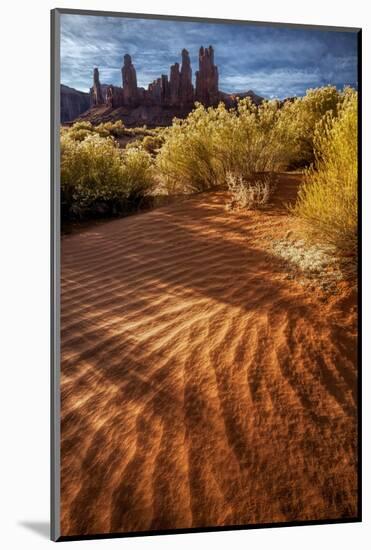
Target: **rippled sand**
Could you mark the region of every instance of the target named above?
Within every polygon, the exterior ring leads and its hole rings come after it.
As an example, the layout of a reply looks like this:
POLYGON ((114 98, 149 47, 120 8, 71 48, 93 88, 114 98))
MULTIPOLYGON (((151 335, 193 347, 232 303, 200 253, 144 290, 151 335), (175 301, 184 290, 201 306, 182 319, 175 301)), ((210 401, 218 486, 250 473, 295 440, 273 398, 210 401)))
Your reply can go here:
POLYGON ((291 222, 281 205, 295 194, 298 176, 288 175, 280 177, 275 204, 267 212, 227 213, 224 193, 202 194, 181 203, 101 225, 62 239, 62 500, 62 535, 75 535, 321 519, 350 518, 357 514, 356 437, 356 297, 351 285, 340 283, 337 295, 326 297, 319 291, 310 291, 288 277, 282 262, 271 254, 269 241, 287 230, 291 222))

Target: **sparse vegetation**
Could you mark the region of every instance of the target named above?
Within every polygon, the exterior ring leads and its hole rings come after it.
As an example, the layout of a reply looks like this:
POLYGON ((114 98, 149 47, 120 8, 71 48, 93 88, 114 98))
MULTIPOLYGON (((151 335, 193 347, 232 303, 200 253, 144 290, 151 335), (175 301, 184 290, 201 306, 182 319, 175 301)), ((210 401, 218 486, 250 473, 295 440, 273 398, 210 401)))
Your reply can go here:
POLYGON ((67 134, 73 140, 81 141, 92 134, 96 134, 102 137, 112 137, 118 139, 122 137, 135 138, 143 139, 147 136, 152 136, 156 137, 160 132, 161 129, 149 129, 145 127, 133 128, 125 127, 124 122, 120 121, 112 122, 109 121, 95 126, 89 121, 80 121, 76 122, 70 127, 63 127, 61 131, 62 136, 67 134))
POLYGON ((321 243, 309 243, 302 239, 286 239, 272 240, 271 247, 272 253, 282 259, 287 270, 287 279, 294 279, 303 286, 310 287, 314 281, 324 291, 334 292, 338 282, 343 280, 349 276, 354 276, 354 269, 348 262, 340 261, 336 254, 336 248, 332 245, 321 243))
POLYGON ((228 210, 234 210, 258 208, 262 207, 268 204, 270 198, 275 188, 274 176, 272 174, 268 174, 260 178, 258 177, 249 180, 245 180, 240 176, 236 176, 231 173, 227 173, 227 182, 228 188, 231 194, 231 199, 226 205, 228 210))

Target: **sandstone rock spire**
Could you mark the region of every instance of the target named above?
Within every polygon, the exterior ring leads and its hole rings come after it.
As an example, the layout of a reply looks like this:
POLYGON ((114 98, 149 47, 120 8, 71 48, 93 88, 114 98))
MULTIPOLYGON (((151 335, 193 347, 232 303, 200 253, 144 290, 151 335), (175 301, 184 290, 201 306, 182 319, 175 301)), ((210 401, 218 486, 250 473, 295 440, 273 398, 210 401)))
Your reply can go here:
POLYGON ((170 68, 170 80, 169 84, 170 90, 170 104, 173 106, 178 106, 180 99, 179 95, 180 91, 180 78, 179 63, 174 63, 170 68))
POLYGON ((182 63, 180 73, 180 82, 179 99, 181 105, 187 105, 191 104, 194 100, 194 91, 192 83, 192 72, 190 60, 189 53, 186 49, 182 49, 182 63))
POLYGON ((132 63, 131 57, 128 53, 124 57, 124 64, 122 68, 123 97, 124 104, 129 105, 133 105, 137 103, 138 97, 138 92, 136 72, 134 65, 132 63))
POLYGON ((196 100, 199 101, 205 105, 215 105, 218 101, 219 96, 218 83, 218 70, 214 63, 214 51, 211 45, 205 49, 202 45, 199 52, 199 69, 196 73, 196 100))
POLYGON ((112 85, 108 85, 110 86, 107 86, 106 95, 106 103, 109 107, 114 108, 116 108, 122 106, 123 102, 123 91, 121 87, 117 87, 112 85))
POLYGON ((99 76, 99 72, 98 68, 94 68, 93 78, 92 97, 92 104, 95 105, 103 104, 104 102, 99 76))
POLYGON ((161 77, 156 79, 151 83, 149 84, 146 96, 147 96, 147 103, 152 104, 166 106, 170 104, 170 88, 168 79, 168 75, 161 75, 161 77))

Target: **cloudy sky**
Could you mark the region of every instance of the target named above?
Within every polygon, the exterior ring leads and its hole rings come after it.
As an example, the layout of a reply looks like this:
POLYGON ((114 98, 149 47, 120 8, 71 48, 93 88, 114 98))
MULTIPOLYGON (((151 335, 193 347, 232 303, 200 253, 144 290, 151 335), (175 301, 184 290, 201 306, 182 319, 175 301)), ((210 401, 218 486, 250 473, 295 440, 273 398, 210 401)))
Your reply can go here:
POLYGON ((61 83, 87 92, 92 83, 93 67, 99 67, 101 83, 121 85, 121 69, 124 54, 129 52, 136 68, 138 85, 145 87, 154 79, 169 72, 169 66, 180 59, 180 51, 185 47, 189 51, 194 75, 198 67, 198 51, 200 46, 213 45, 215 52, 215 62, 219 69, 219 88, 226 92, 242 92, 250 89, 264 97, 285 97, 304 94, 308 88, 332 84, 340 88, 346 85, 357 86, 357 35, 352 32, 323 31, 238 24, 225 24, 121 18, 62 14, 61 19, 61 83))

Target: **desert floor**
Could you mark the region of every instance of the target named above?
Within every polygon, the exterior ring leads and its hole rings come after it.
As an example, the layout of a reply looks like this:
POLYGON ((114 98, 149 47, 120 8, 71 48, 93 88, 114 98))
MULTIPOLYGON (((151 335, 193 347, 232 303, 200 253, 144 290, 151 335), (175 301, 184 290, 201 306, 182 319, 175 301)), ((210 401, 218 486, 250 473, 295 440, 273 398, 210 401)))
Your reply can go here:
POLYGON ((283 204, 295 197, 299 176, 281 174, 273 205, 267 211, 232 213, 225 211, 225 193, 200 194, 180 203, 97 226, 62 239, 62 288, 61 311, 62 357, 62 446, 61 509, 62 535, 68 535, 343 518, 353 518, 357 513, 356 436, 356 292, 350 283, 338 282, 337 292, 326 294, 319 288, 302 286, 271 251, 271 241, 296 229, 283 204))

